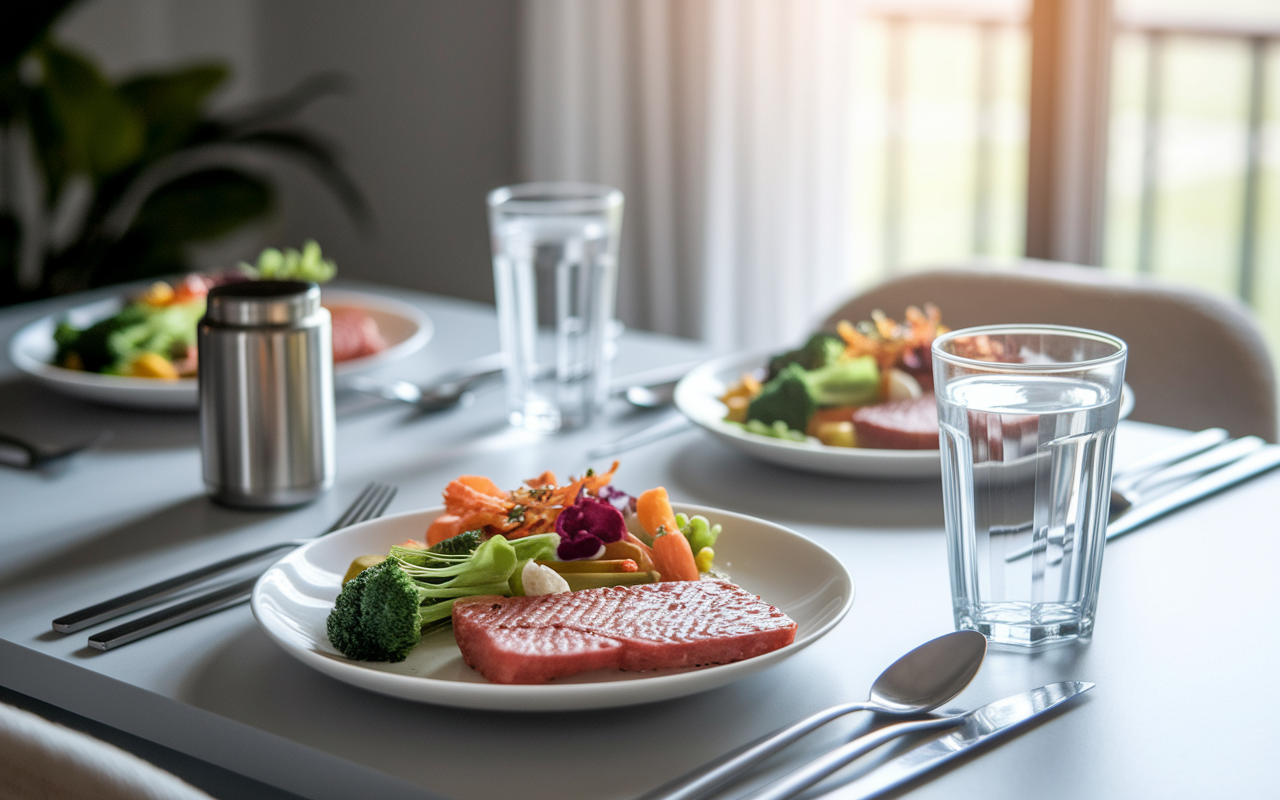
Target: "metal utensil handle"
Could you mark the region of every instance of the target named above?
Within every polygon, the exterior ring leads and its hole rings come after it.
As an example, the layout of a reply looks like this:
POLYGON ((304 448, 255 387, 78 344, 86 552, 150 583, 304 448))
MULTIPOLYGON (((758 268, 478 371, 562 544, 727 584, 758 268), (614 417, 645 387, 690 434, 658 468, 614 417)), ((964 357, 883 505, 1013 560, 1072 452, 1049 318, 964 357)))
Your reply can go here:
POLYGON ((107 600, 53 620, 52 628, 59 633, 72 633, 104 621, 118 617, 215 576, 226 572, 280 550, 298 546, 301 541, 286 541, 238 555, 107 600))
POLYGON ((862 755, 898 737, 912 733, 953 726, 961 723, 968 717, 967 713, 954 716, 893 724, 857 738, 817 758, 757 791, 745 796, 740 800, 784 800, 812 785, 862 755))
POLYGON ((1107 528, 1106 540, 1110 541, 1168 513, 1280 466, 1280 445, 1268 445, 1230 465, 1195 480, 1169 493, 1142 504, 1122 516, 1107 528))
MULTIPOLYGON (((1265 445, 1228 465, 1204 475, 1168 493, 1148 501, 1142 501, 1118 517, 1108 525, 1106 539, 1110 541, 1166 514, 1251 478, 1280 465, 1280 446, 1265 445)), ((1031 555, 1035 550, 1035 545, 1028 545, 1004 556, 1005 563, 1016 561, 1031 555)), ((1060 556, 1048 562, 1051 566, 1060 562, 1060 556)))
MULTIPOLYGON (((244 553, 107 600, 56 619, 52 623, 53 629, 60 633, 72 633, 152 604, 178 591, 283 549, 299 546, 308 540, 299 539, 282 542, 244 553)), ((375 482, 367 485, 333 524, 319 535, 325 535, 357 522, 380 516, 398 491, 395 487, 375 482)))
POLYGON ((681 414, 675 414, 644 429, 614 441, 591 448, 588 452, 588 457, 597 458, 612 455, 659 440, 683 430, 693 424, 681 414))
POLYGON ((1176 463, 1166 468, 1158 470, 1135 482, 1132 487, 1140 491, 1146 491, 1153 487, 1202 474, 1239 460, 1264 446, 1266 441, 1256 436, 1246 436, 1209 449, 1199 454, 1176 463))
POLYGON ((720 787, 749 767, 778 751, 824 724, 848 713, 874 708, 868 701, 838 705, 816 713, 802 720, 778 730, 689 772, 641 796, 636 800, 695 800, 720 787))
POLYGON ((106 651, 238 604, 248 599, 259 576, 255 576, 220 589, 91 636, 88 641, 89 646, 95 649, 106 651))
POLYGON ((1114 483, 1120 485, 1134 482, 1145 477, 1150 473, 1167 465, 1217 446, 1228 438, 1228 432, 1221 428, 1210 428, 1198 432, 1152 454, 1129 464, 1116 472, 1114 483))

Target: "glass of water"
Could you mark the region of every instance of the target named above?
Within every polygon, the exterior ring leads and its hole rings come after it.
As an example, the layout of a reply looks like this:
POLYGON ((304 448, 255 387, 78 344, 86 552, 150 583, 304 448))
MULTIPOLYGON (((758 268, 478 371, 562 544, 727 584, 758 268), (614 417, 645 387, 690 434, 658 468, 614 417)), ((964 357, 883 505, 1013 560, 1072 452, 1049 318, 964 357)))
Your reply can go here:
POLYGON ((939 420, 946 527, 954 614, 957 628, 978 630, 993 643, 1032 646, 1091 636, 1093 630, 1108 515, 1114 436, 1118 419, 1127 349, 1123 340, 1100 332, 1049 325, 998 325, 951 331, 935 340, 932 351, 939 420))
POLYGON ((498 315, 502 345, 506 358, 506 384, 511 424, 544 433, 585 425, 606 401, 610 376, 607 351, 614 312, 618 252, 624 197, 618 189, 602 185, 573 183, 530 183, 495 189, 488 197, 498 315))

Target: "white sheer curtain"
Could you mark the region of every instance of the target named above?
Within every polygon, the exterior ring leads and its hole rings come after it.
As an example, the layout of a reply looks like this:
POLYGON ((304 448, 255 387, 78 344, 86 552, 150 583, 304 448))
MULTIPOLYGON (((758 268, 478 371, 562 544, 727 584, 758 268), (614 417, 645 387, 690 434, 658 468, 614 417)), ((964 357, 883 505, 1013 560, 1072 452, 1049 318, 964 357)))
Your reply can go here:
POLYGON ((852 282, 850 231, 853 176, 849 168, 853 33, 856 0, 524 0, 522 23, 521 161, 528 180, 591 180, 617 185, 627 194, 618 312, 629 325, 705 340, 722 348, 776 345, 802 337, 818 317, 844 297, 852 282))

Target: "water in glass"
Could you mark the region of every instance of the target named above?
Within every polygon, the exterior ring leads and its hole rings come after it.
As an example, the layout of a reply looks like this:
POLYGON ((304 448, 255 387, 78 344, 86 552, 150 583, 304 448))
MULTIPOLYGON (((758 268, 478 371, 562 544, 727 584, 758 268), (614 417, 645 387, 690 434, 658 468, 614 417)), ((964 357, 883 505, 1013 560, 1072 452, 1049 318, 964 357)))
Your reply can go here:
POLYGON ((982 631, 992 642, 1025 645, 1091 635, 1107 520, 1111 462, 1120 395, 1105 385, 1072 377, 987 374, 960 378, 939 387, 938 402, 953 602, 957 627, 982 631), (1032 557, 1006 563, 1005 556, 1029 544, 1036 546, 1032 557))
POLYGON ((601 214, 512 215, 494 223, 494 263, 500 327, 505 351, 515 356, 508 365, 507 382, 509 413, 513 425, 548 432, 584 424, 607 397, 608 363, 605 352, 613 307, 615 268, 610 232, 601 214))

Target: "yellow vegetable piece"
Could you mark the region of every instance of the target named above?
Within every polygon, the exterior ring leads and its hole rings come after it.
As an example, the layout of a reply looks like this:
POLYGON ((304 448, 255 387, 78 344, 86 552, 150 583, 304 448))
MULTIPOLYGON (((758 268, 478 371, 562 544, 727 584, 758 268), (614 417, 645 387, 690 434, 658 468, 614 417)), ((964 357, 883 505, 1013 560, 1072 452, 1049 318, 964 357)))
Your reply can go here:
POLYGON ((728 415, 724 418, 728 421, 743 423, 747 422, 747 414, 749 403, 749 397, 739 395, 739 396, 728 397, 724 402, 728 409, 728 415))
POLYGON ((154 306, 162 306, 167 305, 172 302, 174 296, 174 292, 172 288, 168 283, 161 281, 157 281, 151 285, 145 294, 140 298, 143 303, 154 306))
POLYGON ((353 560, 342 580, 343 586, 366 569, 380 563, 385 560, 386 555, 366 555, 360 556, 353 560))
POLYGON ((856 447, 856 433, 852 423, 844 421, 822 423, 816 427, 816 437, 825 445, 839 447, 856 447))
POLYGON ((133 377, 150 378, 172 380, 178 379, 179 375, 173 363, 166 358, 156 353, 147 352, 139 355, 130 363, 126 374, 133 377))
POLYGON ((710 547, 703 547, 698 553, 695 558, 696 565, 700 572, 707 572, 711 570, 714 558, 714 550, 710 547))
POLYGON ((64 368, 76 370, 84 370, 84 365, 83 361, 78 353, 70 352, 64 359, 62 365, 64 368))

